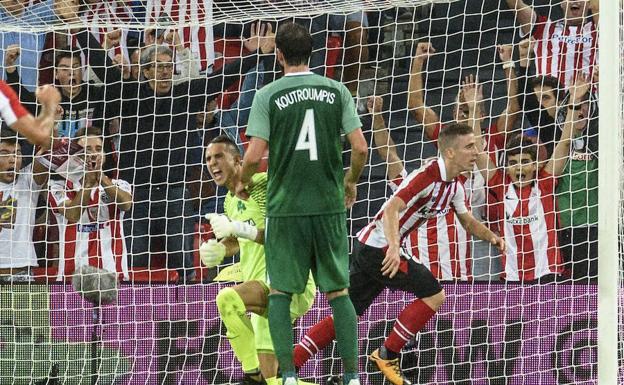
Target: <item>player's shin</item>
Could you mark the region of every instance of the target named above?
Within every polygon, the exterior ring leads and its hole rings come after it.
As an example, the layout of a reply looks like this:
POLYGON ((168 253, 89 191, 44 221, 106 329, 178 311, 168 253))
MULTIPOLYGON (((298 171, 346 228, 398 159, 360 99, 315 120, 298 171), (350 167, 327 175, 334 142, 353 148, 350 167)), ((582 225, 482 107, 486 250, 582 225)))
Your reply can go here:
POLYGON ((380 356, 384 359, 393 359, 397 358, 399 353, 405 344, 419 331, 423 328, 430 318, 432 318, 436 311, 427 304, 423 300, 417 299, 406 307, 400 314, 395 323, 391 333, 387 338, 382 349, 380 349, 380 356))
POLYGON ((348 384, 350 380, 358 378, 358 346, 357 323, 357 316, 352 303, 348 295, 342 295, 329 300, 332 310, 339 352, 344 366, 344 374, 343 381, 348 384))
POLYGON ((245 304, 237 292, 231 288, 225 288, 217 295, 216 302, 221 318, 227 329, 227 337, 234 352, 237 358, 241 363, 244 372, 249 373, 258 372, 259 364, 256 350, 253 327, 250 320, 246 314, 245 304))
POLYGON ((295 368, 293 362, 293 347, 292 349, 293 333, 290 312, 291 295, 284 293, 273 293, 269 295, 269 304, 268 311, 269 325, 275 353, 279 363, 284 381, 289 377, 296 378, 295 368))

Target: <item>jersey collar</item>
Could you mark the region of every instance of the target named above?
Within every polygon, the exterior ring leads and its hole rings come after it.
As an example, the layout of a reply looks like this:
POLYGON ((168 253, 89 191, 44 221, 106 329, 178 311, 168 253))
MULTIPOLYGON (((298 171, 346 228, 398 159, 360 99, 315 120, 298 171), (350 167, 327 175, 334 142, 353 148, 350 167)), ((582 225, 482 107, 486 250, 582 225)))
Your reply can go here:
POLYGON ((284 75, 285 77, 294 76, 310 75, 314 73, 310 71, 303 71, 301 72, 292 72, 284 75))
POLYGON ((438 157, 437 162, 439 169, 441 180, 445 182, 449 182, 452 180, 448 180, 447 176, 447 172, 445 163, 443 158, 442 157, 438 157))

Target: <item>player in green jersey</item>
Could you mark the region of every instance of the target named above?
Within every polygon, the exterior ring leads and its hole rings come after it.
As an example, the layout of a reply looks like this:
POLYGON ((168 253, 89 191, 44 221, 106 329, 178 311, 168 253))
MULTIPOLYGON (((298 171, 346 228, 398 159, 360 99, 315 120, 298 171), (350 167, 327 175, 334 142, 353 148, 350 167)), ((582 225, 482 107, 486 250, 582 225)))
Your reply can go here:
POLYGON ((308 62, 312 48, 311 37, 306 29, 294 23, 281 25, 276 36, 277 58, 284 70, 284 77, 257 91, 253 102, 246 134, 251 138, 243 163, 243 175, 236 193, 243 194, 254 189, 252 177, 267 147, 269 151, 266 240, 265 245, 267 268, 271 289, 269 297, 269 327, 285 385, 293 385, 297 383, 293 357, 293 333, 289 315, 289 307, 294 294, 303 292, 309 272, 313 274, 321 292, 326 293, 334 318, 339 352, 343 361, 344 373, 343 381, 347 385, 359 384, 357 354, 357 321, 354 308, 348 296, 348 242, 346 224, 346 208, 355 203, 356 185, 366 160, 367 146, 350 92, 342 83, 309 72, 308 62), (344 133, 351 146, 351 165, 345 176, 343 170, 341 137, 344 133))
MULTIPOLYGON (((266 315, 269 290, 266 280, 266 273, 264 249, 264 232, 267 173, 260 173, 253 176, 253 184, 244 200, 234 195, 234 189, 241 177, 241 155, 237 146, 228 136, 222 135, 212 140, 206 150, 205 159, 209 172, 217 185, 226 187, 229 191, 226 197, 224 207, 225 214, 208 214, 214 234, 221 241, 211 240, 201 245, 200 254, 203 263, 210 268, 221 263, 224 257, 233 255, 240 251, 240 263, 244 282, 235 286, 222 289, 217 296, 216 301, 220 315, 227 329, 227 336, 236 356, 241 363, 245 374, 243 384, 276 384, 277 362, 274 353, 266 315), (246 312, 252 312, 251 317, 247 316, 246 312)), ((314 300, 316 289, 313 279, 310 275, 303 293, 294 297, 290 307, 291 320, 300 317, 308 311, 314 300)))

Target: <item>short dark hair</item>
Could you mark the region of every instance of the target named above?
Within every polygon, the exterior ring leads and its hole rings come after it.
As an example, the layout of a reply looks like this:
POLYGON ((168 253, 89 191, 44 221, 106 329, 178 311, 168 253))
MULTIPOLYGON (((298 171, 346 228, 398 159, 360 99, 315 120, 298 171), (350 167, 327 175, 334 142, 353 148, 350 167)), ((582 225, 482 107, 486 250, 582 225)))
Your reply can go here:
POLYGON ((18 142, 18 137, 17 133, 12 130, 3 122, 2 123, 0 129, 0 142, 4 143, 13 144, 17 144, 18 142))
POLYGON ((562 101, 564 97, 564 89, 560 82, 558 78, 552 76, 546 75, 537 76, 532 79, 530 83, 531 88, 540 87, 546 86, 551 88, 558 102, 562 101))
POLYGON ((305 64, 307 64, 312 52, 312 38, 308 30, 302 26, 293 22, 289 22, 279 26, 275 39, 276 48, 280 50, 284 56, 285 61, 290 65, 295 66, 305 64))
POLYGON ((59 64, 62 59, 66 59, 67 58, 71 59, 72 62, 77 59, 82 66, 82 59, 79 51, 60 50, 55 53, 54 64, 57 68, 59 64))
POLYGON ((225 144, 226 146, 233 155, 236 155, 241 156, 241 153, 238 146, 234 140, 230 137, 227 135, 219 135, 210 141, 209 144, 225 144))
POLYGON ((538 159, 538 145, 535 140, 523 134, 517 134, 508 139, 505 151, 505 163, 509 162, 508 161, 509 157, 514 156, 520 154, 529 154, 534 162, 538 159))
POLYGON ((95 136, 100 138, 104 140, 103 130, 100 128, 95 126, 91 126, 89 127, 84 127, 77 130, 75 136, 76 138, 85 137, 91 137, 95 136))
POLYGON ((443 128, 440 132, 438 139, 438 146, 441 152, 452 146, 454 142, 457 137, 472 134, 474 133, 472 127, 466 124, 462 123, 453 123, 443 128))

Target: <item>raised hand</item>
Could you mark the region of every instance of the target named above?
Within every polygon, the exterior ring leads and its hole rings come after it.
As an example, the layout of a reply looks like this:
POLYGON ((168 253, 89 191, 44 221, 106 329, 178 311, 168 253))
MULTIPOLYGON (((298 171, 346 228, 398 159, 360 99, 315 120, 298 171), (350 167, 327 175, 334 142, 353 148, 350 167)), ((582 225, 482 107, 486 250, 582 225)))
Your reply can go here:
POLYGON ((40 104, 41 104, 52 112, 56 113, 57 107, 61 100, 61 96, 59 92, 56 88, 51 85, 45 85, 37 88, 35 94, 40 104))
POLYGON ((575 104, 579 103, 585 100, 586 95, 589 91, 591 87, 592 83, 591 78, 587 75, 582 73, 578 73, 574 81, 574 82, 570 88, 570 92, 571 98, 575 104))
POLYGON ((512 60, 513 52, 513 46, 511 45, 498 45, 497 47, 498 53, 500 58, 503 63, 509 62, 512 60))
POLYGON ((383 102, 383 101, 382 97, 378 96, 370 96, 367 101, 367 109, 369 113, 374 114, 378 114, 382 112, 383 102))
POLYGON ((478 79, 473 74, 469 74, 471 75, 466 76, 460 88, 461 95, 463 98, 464 102, 468 104, 469 108, 474 107, 483 100, 483 92, 482 85, 478 84, 478 79))
POLYGON ((272 25, 268 23, 264 24, 260 23, 258 24, 252 24, 251 29, 251 36, 247 39, 243 43, 246 49, 252 52, 259 49, 261 53, 265 54, 273 52, 275 48, 275 36, 272 25))
POLYGON ((532 36, 519 42, 518 47, 520 63, 521 67, 528 67, 530 58, 534 49, 535 40, 532 36))
POLYGON ((5 50, 5 58, 4 63, 6 72, 11 73, 15 72, 16 68, 16 62, 21 52, 20 49, 20 45, 13 44, 8 46, 5 50))

